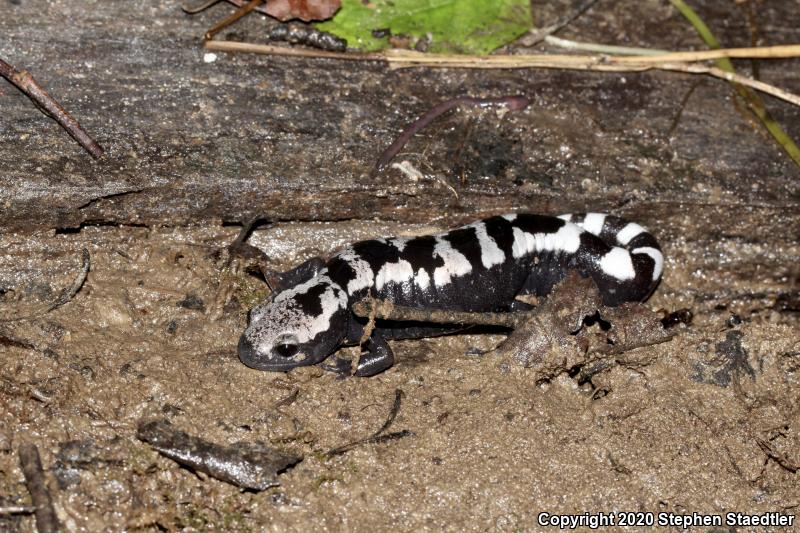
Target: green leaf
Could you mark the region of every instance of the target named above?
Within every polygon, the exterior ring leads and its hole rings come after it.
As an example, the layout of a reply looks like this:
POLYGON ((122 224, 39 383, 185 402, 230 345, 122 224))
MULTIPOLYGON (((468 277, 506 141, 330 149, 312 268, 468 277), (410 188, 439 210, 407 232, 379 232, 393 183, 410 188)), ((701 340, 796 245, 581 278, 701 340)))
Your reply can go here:
POLYGON ((366 2, 359 0, 342 0, 342 7, 332 20, 317 24, 318 29, 331 33, 347 40, 348 46, 367 52, 390 47, 389 37, 377 37, 372 33, 376 30, 389 30, 393 36, 406 36, 410 38, 412 47, 421 39, 429 40, 426 51, 437 53, 485 54, 516 39, 531 28, 532 22, 529 0, 373 0, 366 2))

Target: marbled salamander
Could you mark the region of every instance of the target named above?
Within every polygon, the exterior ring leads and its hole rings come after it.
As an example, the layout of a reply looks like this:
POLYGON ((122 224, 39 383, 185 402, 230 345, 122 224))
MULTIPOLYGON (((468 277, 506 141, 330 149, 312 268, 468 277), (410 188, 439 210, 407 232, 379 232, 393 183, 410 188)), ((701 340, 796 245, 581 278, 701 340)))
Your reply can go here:
MULTIPOLYGON (((641 226, 614 216, 594 213, 555 217, 529 214, 496 216, 440 234, 405 238, 398 237, 357 242, 334 254, 327 262, 317 257, 284 274, 268 301, 251 310, 250 323, 239 342, 238 353, 243 364, 261 370, 282 371, 323 361, 341 345, 358 344, 367 321, 356 317, 349 306, 368 295, 407 306, 462 311, 511 311, 524 305, 514 298, 522 294, 546 295, 572 268, 593 279, 599 287, 605 304, 613 306, 628 301, 641 301, 650 295, 662 275, 663 257, 656 239, 641 226)), ((452 331, 453 327, 378 321, 358 362, 356 376, 371 376, 391 367, 395 359, 386 339, 414 338, 452 331)))

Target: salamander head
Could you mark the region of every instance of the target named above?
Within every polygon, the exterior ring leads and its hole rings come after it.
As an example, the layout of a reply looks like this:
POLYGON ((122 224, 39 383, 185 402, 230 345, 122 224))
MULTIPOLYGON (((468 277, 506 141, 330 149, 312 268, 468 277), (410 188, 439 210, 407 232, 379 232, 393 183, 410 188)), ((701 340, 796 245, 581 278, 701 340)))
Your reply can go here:
POLYGON ((269 301, 252 309, 250 317, 250 323, 238 343, 238 354, 241 361, 251 368, 268 371, 287 371, 298 366, 312 365, 322 361, 335 350, 345 336, 349 311, 347 293, 323 273, 303 283, 279 293, 269 301))

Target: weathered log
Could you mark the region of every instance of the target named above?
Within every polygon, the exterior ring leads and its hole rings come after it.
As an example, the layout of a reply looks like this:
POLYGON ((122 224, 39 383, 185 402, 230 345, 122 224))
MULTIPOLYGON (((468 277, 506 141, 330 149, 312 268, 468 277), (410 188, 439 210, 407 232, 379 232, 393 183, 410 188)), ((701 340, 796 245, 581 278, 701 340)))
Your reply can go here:
MULTIPOLYGON (((54 126, 15 90, 0 90, 0 210, 0 230, 74 228, 84 224, 186 225, 206 221, 242 221, 260 214, 276 219, 323 220, 378 217, 404 221, 431 221, 443 213, 464 220, 513 209, 552 213, 586 210, 613 210, 655 226, 679 210, 694 209, 720 227, 729 224, 732 210, 767 209, 797 215, 796 185, 800 171, 732 101, 731 87, 721 81, 668 73, 614 74, 531 70, 521 71, 389 70, 382 64, 221 54, 203 56, 202 32, 230 8, 220 5, 192 17, 168 3, 148 9, 134 9, 115 2, 99 2, 89 13, 82 4, 50 5, 38 1, 6 4, 0 30, 7 37, 1 54, 36 72, 108 150, 103 160, 94 162, 69 139, 52 133, 54 126), (535 102, 525 110, 500 118, 494 110, 453 112, 416 137, 398 157, 410 160, 428 179, 415 182, 393 168, 371 179, 368 174, 378 155, 409 122, 440 101, 460 95, 491 96, 517 93, 529 95, 535 102)), ((636 44, 675 49, 703 46, 688 25, 675 18, 663 36, 627 28, 626 33, 636 44)), ((791 90, 798 60, 760 61, 760 77, 791 90)), ((782 42, 800 42, 800 29, 783 25, 789 14, 775 6, 759 10, 763 36, 771 25, 780 28, 782 42)), ((799 137, 800 109, 769 99, 770 111, 792 136, 799 137)), ((256 42, 267 20, 252 14, 235 25, 236 37, 256 42)), ((583 40, 607 41, 610 28, 598 29, 585 16, 574 23, 583 40)), ((726 45, 747 45, 744 28, 715 28, 726 45)))

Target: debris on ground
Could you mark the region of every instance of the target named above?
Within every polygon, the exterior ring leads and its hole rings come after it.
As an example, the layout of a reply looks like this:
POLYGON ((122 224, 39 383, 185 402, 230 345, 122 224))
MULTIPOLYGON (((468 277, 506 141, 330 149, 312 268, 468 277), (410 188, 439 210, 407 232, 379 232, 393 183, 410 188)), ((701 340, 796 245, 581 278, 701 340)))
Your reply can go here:
POLYGON ((162 455, 196 471, 202 472, 214 478, 243 488, 260 491, 279 485, 278 474, 288 468, 302 461, 302 457, 283 453, 261 443, 238 442, 229 446, 218 445, 188 434, 174 427, 168 420, 155 420, 141 423, 137 430, 137 438, 149 444, 162 455))

